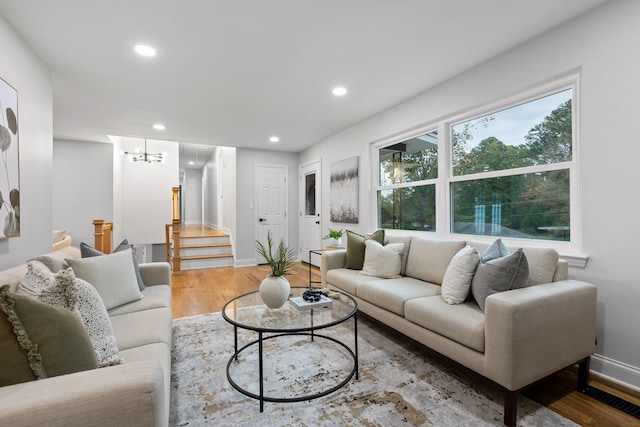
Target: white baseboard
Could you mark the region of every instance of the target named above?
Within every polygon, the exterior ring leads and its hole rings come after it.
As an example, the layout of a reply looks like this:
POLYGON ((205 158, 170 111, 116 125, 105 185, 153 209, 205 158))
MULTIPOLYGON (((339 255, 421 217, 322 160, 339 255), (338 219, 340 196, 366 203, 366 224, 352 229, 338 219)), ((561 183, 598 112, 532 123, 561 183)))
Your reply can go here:
POLYGON ((243 259, 245 260, 236 259, 234 263, 234 267, 242 267, 257 266, 255 258, 251 258, 253 259, 243 259))
POLYGON ((596 354, 591 356, 590 369, 592 372, 613 382, 636 391, 640 391, 640 369, 636 367, 596 354))

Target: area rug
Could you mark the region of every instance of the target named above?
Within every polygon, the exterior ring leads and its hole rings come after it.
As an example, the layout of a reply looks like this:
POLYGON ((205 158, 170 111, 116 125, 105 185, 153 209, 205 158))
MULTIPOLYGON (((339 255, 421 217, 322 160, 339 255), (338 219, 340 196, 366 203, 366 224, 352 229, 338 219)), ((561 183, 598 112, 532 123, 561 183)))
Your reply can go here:
MULTIPOLYGON (((292 403, 264 403, 264 412, 259 412, 259 402, 240 393, 229 384, 226 369, 234 344, 233 327, 224 320, 219 312, 174 320, 173 334, 170 425, 175 426, 403 426, 495 426, 503 424, 502 392, 461 368, 435 355, 425 353, 424 348, 362 315, 358 321, 359 379, 354 378, 341 389, 321 398, 292 403)), ((291 397, 325 390, 345 379, 354 363, 348 351, 329 340, 317 338, 312 342, 306 335, 268 339, 264 344, 265 395, 277 397, 291 397)), ((518 403, 518 426, 572 426, 576 424, 520 395, 518 403)), ((234 382, 254 393, 258 393, 257 345, 241 352, 238 362, 231 363, 230 372, 234 382)), ((353 321, 321 332, 353 347, 353 321)), ((257 333, 240 330, 239 343, 246 343, 257 338, 257 333)))

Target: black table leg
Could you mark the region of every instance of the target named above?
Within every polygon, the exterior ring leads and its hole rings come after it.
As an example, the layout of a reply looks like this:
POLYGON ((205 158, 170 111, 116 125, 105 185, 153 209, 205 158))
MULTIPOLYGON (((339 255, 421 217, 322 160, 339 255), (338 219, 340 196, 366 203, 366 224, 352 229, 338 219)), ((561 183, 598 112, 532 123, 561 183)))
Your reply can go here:
POLYGON ((262 332, 258 332, 259 336, 259 379, 260 383, 259 387, 260 401, 260 412, 263 412, 264 408, 264 390, 263 367, 263 336, 262 332))
POLYGON ((353 317, 354 319, 354 334, 355 342, 354 346, 355 354, 356 374, 355 373, 356 379, 359 379, 359 371, 358 350, 358 343, 357 322, 357 310, 353 317))

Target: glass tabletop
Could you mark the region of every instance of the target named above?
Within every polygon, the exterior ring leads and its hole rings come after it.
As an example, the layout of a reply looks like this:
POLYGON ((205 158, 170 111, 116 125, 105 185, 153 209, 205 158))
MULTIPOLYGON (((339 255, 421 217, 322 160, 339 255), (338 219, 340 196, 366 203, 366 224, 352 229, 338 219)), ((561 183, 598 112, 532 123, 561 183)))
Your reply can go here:
MULTIPOLYGON (((331 291, 329 297, 332 301, 331 307, 325 308, 302 309, 298 308, 289 300, 279 309, 269 309, 262 301, 257 291, 236 297, 225 304, 222 313, 225 320, 232 324, 241 328, 264 332, 291 332, 310 331, 325 328, 345 321, 353 316, 357 310, 357 302, 350 296, 338 291, 331 291)), ((310 288, 306 287, 291 287, 292 297, 301 297, 304 291, 310 288)))

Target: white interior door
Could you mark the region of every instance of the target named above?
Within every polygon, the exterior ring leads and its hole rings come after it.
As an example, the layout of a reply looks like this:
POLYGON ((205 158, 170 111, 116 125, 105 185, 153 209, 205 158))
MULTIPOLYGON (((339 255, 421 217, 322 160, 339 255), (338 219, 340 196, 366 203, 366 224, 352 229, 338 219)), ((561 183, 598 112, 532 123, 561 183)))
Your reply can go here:
POLYGON ((316 266, 320 266, 320 256, 312 253, 309 259, 309 250, 322 249, 321 228, 321 160, 300 166, 300 186, 301 192, 299 200, 301 204, 300 209, 300 259, 305 262, 309 262, 316 266))
MULTIPOLYGON (((286 209, 287 203, 287 185, 286 181, 287 171, 287 166, 261 165, 256 165, 256 189, 257 207, 256 211, 257 217, 257 239, 266 246, 268 233, 271 232, 272 239, 275 247, 282 240, 288 245, 286 209)), ((266 262, 256 253, 258 263, 266 262)))

